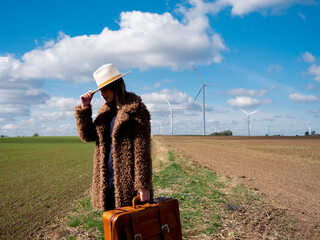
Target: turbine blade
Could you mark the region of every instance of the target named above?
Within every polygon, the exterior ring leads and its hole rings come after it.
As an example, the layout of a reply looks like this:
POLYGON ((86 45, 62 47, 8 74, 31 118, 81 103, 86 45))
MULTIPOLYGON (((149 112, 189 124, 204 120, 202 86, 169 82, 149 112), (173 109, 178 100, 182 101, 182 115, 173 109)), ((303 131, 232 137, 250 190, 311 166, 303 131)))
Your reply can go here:
POLYGON ((255 110, 257 111, 250 112, 249 115, 253 114, 260 111, 261 110, 255 110))
POLYGON ((240 107, 239 107, 241 111, 247 115, 248 115, 248 113, 240 107))
POLYGON ((172 107, 170 103, 166 97, 165 99, 167 102, 170 108, 172 107))
POLYGON ((204 85, 204 83, 201 78, 197 71, 196 72, 196 68, 192 65, 192 66, 194 70, 198 76, 198 77, 203 85, 204 85))
POLYGON ((184 109, 189 107, 186 106, 172 106, 172 108, 177 109, 184 109))
POLYGON ((203 86, 202 86, 199 91, 194 100, 193 103, 194 105, 195 100, 196 100, 200 93, 203 88, 203 86))
POLYGON ((226 86, 228 85, 222 84, 205 84, 205 86, 226 86))
POLYGON ((171 112, 170 110, 166 116, 165 121, 166 121, 168 117, 171 112))

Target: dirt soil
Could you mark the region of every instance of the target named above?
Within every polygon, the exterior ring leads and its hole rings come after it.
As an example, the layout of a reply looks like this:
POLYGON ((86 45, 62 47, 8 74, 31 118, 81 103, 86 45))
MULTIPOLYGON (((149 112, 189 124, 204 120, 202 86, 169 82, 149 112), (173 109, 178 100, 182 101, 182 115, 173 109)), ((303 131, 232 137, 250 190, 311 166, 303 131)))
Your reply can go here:
MULTIPOLYGON (((196 163, 211 170, 218 175, 233 179, 258 192, 263 196, 263 201, 267 203, 270 209, 275 209, 291 214, 297 221, 295 224, 295 235, 294 239, 320 239, 320 137, 220 137, 198 136, 156 136, 160 140, 178 151, 196 163)), ((266 213, 270 220, 270 214, 266 213)))

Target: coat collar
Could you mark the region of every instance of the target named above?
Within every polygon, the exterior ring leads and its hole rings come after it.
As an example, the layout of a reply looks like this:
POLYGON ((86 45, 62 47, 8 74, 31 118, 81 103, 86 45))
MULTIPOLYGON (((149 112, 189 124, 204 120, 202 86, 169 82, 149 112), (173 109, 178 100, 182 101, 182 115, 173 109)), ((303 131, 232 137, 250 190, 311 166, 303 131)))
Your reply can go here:
MULTIPOLYGON (((112 136, 113 140, 113 144, 116 144, 116 140, 118 139, 119 132, 121 128, 122 125, 127 122, 130 121, 130 115, 139 112, 139 108, 141 107, 142 101, 140 97, 133 93, 129 92, 126 95, 126 99, 124 104, 120 110, 118 111, 116 119, 114 124, 112 136)), ((112 119, 110 118, 114 115, 112 113, 111 115, 112 109, 105 103, 99 108, 97 117, 95 121, 97 126, 101 126, 105 127, 107 119, 112 119)))
MULTIPOLYGON (((133 113, 137 112, 138 108, 142 101, 140 97, 135 94, 136 93, 127 92, 126 95, 126 99, 124 104, 120 110, 119 109, 118 114, 121 113, 133 113)), ((98 111, 98 115, 99 114, 105 113, 111 111, 110 105, 109 107, 107 103, 104 103, 100 108, 98 111)))

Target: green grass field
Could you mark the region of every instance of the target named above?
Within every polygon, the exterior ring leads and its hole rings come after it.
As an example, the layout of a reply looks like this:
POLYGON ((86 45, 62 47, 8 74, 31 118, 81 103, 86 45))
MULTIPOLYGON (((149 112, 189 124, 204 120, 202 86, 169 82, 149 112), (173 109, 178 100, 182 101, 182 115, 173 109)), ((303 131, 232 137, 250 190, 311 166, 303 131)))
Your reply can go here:
POLYGON ((43 226, 52 224, 59 216, 61 217, 64 211, 69 211, 72 203, 81 196, 90 188, 92 177, 92 158, 94 147, 93 143, 82 143, 78 137, 22 137, 18 138, 0 138, 0 239, 31 239, 43 226))

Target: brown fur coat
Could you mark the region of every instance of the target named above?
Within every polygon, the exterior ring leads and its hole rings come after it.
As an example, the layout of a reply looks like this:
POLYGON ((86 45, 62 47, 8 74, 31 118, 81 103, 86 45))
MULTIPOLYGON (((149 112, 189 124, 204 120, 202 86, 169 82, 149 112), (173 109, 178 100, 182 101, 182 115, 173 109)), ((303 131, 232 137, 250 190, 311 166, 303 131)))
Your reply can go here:
MULTIPOLYGON (((127 93, 125 103, 122 108, 118 111, 113 130, 112 136, 115 196, 116 207, 131 206, 132 198, 137 195, 137 190, 150 190, 152 199, 152 165, 150 145, 151 138, 150 133, 150 114, 146 107, 142 102, 141 98, 133 93, 127 93)), ((110 134, 110 123, 112 115, 109 107, 105 102, 101 107, 95 120, 92 120, 92 110, 91 106, 85 107, 81 107, 81 105, 75 107, 75 115, 78 133, 83 142, 95 141, 96 143, 94 154, 94 161, 92 191, 92 205, 97 208, 102 209, 106 209, 106 201, 108 201, 106 194, 108 181, 107 170, 107 166, 108 156, 106 156, 110 143, 105 139, 108 139, 107 134, 110 134)))

